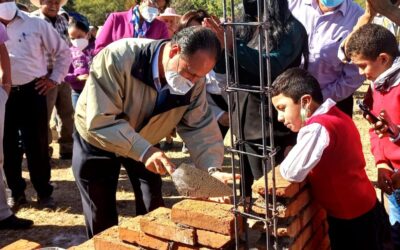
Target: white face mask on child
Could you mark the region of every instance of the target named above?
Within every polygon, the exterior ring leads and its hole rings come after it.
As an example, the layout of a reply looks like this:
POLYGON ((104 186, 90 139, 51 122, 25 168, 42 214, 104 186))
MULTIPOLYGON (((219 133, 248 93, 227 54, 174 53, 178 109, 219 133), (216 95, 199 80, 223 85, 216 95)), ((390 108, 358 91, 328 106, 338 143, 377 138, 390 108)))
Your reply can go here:
POLYGON ((71 40, 72 45, 75 47, 76 47, 81 51, 87 47, 89 43, 88 39, 82 38, 77 38, 79 39, 75 39, 71 40))
POLYGON ((13 0, 13 2, 8 2, 0 3, 0 18, 5 20, 7 21, 11 21, 15 16, 18 9, 16 4, 13 0))

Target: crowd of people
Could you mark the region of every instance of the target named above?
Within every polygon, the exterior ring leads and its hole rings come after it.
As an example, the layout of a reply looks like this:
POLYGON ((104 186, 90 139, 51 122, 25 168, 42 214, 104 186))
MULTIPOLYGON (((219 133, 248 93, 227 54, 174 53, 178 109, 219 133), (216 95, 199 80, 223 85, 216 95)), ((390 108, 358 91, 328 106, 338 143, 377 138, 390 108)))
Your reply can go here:
MULTIPOLYGON (((313 196, 327 212, 331 249, 400 249, 400 106, 400 58, 400 0, 367 0, 365 10, 351 0, 270 0, 267 8, 269 44, 259 44, 259 36, 266 35, 253 26, 240 27, 234 35, 230 29, 224 29, 219 18, 201 9, 179 14, 172 8, 170 0, 138 0, 128 11, 111 13, 98 32, 83 15, 61 9, 68 0, 30 0, 38 9, 32 12, 12 0, 0 0, 0 67, 2 72, 0 94, 0 229, 24 229, 33 226, 33 221, 19 218, 12 212, 28 202, 25 195, 26 183, 22 176, 22 158, 26 156, 30 179, 37 194, 37 208, 56 209, 57 204, 52 195, 54 189, 51 182, 52 128, 57 127, 60 159, 72 159, 72 169, 81 197, 88 238, 118 223, 116 192, 121 165, 125 169, 134 190, 137 216, 164 206, 161 175, 174 173, 176 167, 164 152, 172 148, 174 135, 178 133, 196 166, 224 183, 238 177, 243 183, 246 200, 251 206, 253 181, 263 176, 263 160, 255 156, 263 153, 259 146, 264 139, 261 117, 273 123, 275 145, 280 149, 275 156, 283 177, 293 182, 309 181, 313 196), (223 172, 221 168, 224 155, 223 139, 230 125, 226 93, 226 69, 233 66, 232 49, 238 50, 238 83, 247 86, 260 86, 259 57, 270 59, 274 116, 260 115, 261 95, 254 93, 239 93, 239 101, 230 111, 240 113, 239 121, 231 121, 233 131, 245 141, 243 158, 244 168, 243 177, 223 172), (353 121, 353 94, 366 79, 371 83, 361 105, 370 124, 371 149, 378 171, 378 187, 387 194, 390 212, 388 217, 366 174, 360 136, 353 121), (11 197, 5 194, 6 187, 11 190, 11 197), (258 54, 268 47, 269 53, 258 54)), ((258 0, 243 0, 243 22, 258 22, 258 0)), ((268 171, 273 165, 267 160, 268 171)))

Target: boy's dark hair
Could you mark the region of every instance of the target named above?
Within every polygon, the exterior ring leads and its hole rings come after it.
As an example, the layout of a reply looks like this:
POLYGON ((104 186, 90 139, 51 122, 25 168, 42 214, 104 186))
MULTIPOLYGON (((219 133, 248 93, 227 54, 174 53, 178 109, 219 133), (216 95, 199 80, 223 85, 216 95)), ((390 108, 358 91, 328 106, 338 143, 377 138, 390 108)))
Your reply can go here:
POLYGON ((77 18, 72 18, 70 22, 69 23, 69 27, 73 27, 81 30, 85 32, 86 33, 88 33, 90 29, 88 25, 86 23, 76 19, 77 18))
POLYGON ((375 24, 367 24, 362 26, 356 31, 351 35, 347 42, 345 50, 346 52, 346 57, 350 59, 351 57, 359 54, 363 56, 365 59, 374 60, 382 53, 386 53, 394 58, 400 55, 397 42, 395 36, 388 30, 382 26, 375 24))
POLYGON ((307 94, 311 95, 314 101, 319 104, 322 104, 323 98, 320 86, 317 80, 307 71, 303 69, 299 68, 292 68, 287 70, 278 76, 273 83, 271 92, 273 97, 282 94, 293 99, 294 103, 298 103, 303 95, 307 94))
POLYGON ((171 41, 172 45, 177 44, 180 46, 182 54, 190 57, 199 50, 207 51, 215 55, 216 62, 220 56, 222 52, 221 45, 219 41, 214 32, 207 28, 199 26, 193 26, 184 29, 178 32, 172 37, 171 41))

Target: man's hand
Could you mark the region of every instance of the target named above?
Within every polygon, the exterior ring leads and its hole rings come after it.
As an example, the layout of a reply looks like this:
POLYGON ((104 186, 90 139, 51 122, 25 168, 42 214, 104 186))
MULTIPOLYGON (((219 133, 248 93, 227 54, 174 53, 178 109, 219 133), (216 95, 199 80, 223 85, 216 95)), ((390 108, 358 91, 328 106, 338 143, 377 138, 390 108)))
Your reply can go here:
POLYGON ((381 190, 390 195, 393 191, 392 179, 391 178, 394 172, 390 168, 386 163, 382 163, 377 165, 378 169, 378 186, 381 190))
POLYGON ((35 89, 38 90, 39 94, 42 95, 47 95, 50 90, 56 87, 56 83, 54 81, 47 77, 41 77, 40 80, 37 81, 35 85, 35 89))
POLYGON ((222 49, 225 49, 231 53, 233 46, 234 38, 233 34, 232 29, 231 27, 227 27, 227 35, 226 48, 225 48, 224 37, 224 29, 221 25, 221 23, 217 17, 213 16, 210 18, 205 18, 202 24, 203 27, 205 27, 209 28, 215 33, 217 37, 220 42, 222 49))
POLYGON ((156 174, 164 175, 168 173, 168 174, 172 174, 175 170, 175 166, 164 153, 160 150, 154 147, 150 147, 144 156, 143 159, 145 166, 148 170, 156 174))
MULTIPOLYGON (((227 173, 219 171, 217 171, 213 173, 212 172, 211 176, 217 179, 225 184, 229 182, 229 181, 233 181, 233 178, 232 173, 227 173)), ((236 180, 240 179, 240 174, 236 174, 235 177, 236 180)))

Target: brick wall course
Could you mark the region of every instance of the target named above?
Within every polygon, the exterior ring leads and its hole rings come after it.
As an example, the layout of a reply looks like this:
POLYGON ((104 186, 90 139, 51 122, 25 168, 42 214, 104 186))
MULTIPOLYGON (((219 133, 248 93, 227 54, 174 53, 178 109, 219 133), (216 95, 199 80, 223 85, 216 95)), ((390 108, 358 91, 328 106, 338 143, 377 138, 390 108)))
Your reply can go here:
POLYGON ((196 245, 195 232, 194 228, 183 227, 178 225, 171 220, 171 209, 161 207, 147 214, 140 219, 140 227, 141 231, 149 235, 164 239, 182 243, 188 245, 196 245))
POLYGON ((232 209, 232 205, 223 204, 211 202, 194 200, 184 200, 172 206, 171 218, 173 222, 180 224, 185 225, 196 228, 210 231, 226 235, 233 236, 234 232, 235 217, 231 210, 232 209))

